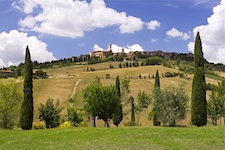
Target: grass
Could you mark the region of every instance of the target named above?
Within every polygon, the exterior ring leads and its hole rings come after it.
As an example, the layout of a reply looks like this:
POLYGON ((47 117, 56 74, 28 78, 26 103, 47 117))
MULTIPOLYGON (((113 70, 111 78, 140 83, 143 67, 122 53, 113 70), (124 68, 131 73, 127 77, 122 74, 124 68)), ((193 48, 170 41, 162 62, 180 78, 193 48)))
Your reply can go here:
MULTIPOLYGON (((110 63, 102 63, 90 65, 87 66, 97 69, 94 71, 86 72, 87 65, 79 65, 68 67, 61 68, 57 69, 53 69, 45 70, 50 77, 47 79, 35 79, 33 88, 34 104, 34 118, 37 119, 38 117, 38 108, 40 105, 40 103, 45 103, 48 98, 59 99, 60 105, 64 108, 61 116, 65 119, 67 107, 71 105, 68 101, 73 93, 77 81, 80 81, 73 96, 74 100, 73 106, 78 108, 82 108, 83 104, 83 97, 82 92, 85 87, 89 84, 94 81, 95 77, 98 76, 101 78, 101 82, 106 85, 115 84, 116 76, 119 75, 121 80, 125 78, 130 80, 130 91, 131 91, 129 96, 133 96, 136 100, 139 91, 144 91, 150 95, 154 87, 154 80, 151 76, 155 75, 157 69, 158 69, 160 78, 160 82, 161 88, 167 88, 170 86, 176 86, 180 84, 184 84, 184 89, 190 100, 191 94, 192 80, 188 80, 184 78, 174 77, 170 78, 166 78, 162 77, 165 72, 178 72, 178 70, 161 66, 143 66, 128 68, 119 68, 119 62, 111 62, 115 69, 110 69, 110 63), (110 79, 105 79, 106 74, 110 74, 110 79), (141 75, 143 79, 139 79, 139 75, 141 75), (149 74, 151 78, 148 78, 149 74)), ((23 92, 23 77, 16 79, 11 78, 5 79, 0 79, 0 82, 6 83, 14 79, 18 85, 20 91, 23 92)), ((141 114, 140 121, 142 126, 148 126, 153 122, 148 120, 148 112, 144 112, 141 114)), ((210 78, 206 78, 207 83, 217 84, 217 80, 210 78)), ((187 117, 187 119, 181 123, 185 125, 190 125, 190 117, 187 117)), ((130 116, 129 114, 125 117, 124 122, 128 121, 130 116)), ((102 126, 102 121, 97 121, 100 122, 100 126, 102 126)), ((191 77, 193 76, 189 75, 191 77)))
POLYGON ((178 149, 191 150, 193 149, 198 150, 208 150, 215 149, 219 150, 225 149, 225 128, 220 126, 218 127, 179 127, 175 128, 165 127, 130 127, 108 128, 78 128, 60 129, 38 130, 25 131, 17 130, 0 130, 0 149, 8 150, 21 149, 25 150, 28 149, 36 150, 37 149, 46 149, 50 150, 61 149, 114 149, 112 150, 121 149, 139 149, 174 150, 178 149))

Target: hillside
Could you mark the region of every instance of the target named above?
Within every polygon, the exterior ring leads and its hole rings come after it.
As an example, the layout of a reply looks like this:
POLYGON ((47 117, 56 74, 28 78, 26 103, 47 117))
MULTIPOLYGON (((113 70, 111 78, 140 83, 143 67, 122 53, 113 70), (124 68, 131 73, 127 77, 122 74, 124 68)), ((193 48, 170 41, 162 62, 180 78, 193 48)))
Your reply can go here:
MULTIPOLYGON (((79 65, 57 69, 51 69, 45 70, 50 77, 47 79, 34 79, 34 98, 35 118, 38 118, 38 114, 37 109, 41 103, 45 103, 48 98, 59 99, 60 105, 64 107, 62 115, 65 120, 66 108, 72 105, 77 108, 81 108, 83 104, 82 101, 83 101, 82 90, 98 76, 101 78, 101 82, 106 85, 115 84, 115 80, 117 75, 119 75, 121 80, 125 78, 130 80, 130 86, 131 94, 135 99, 139 91, 144 91, 149 94, 152 92, 154 83, 154 78, 152 78, 158 68, 160 77, 161 87, 166 88, 169 86, 176 86, 180 84, 184 85, 185 90, 190 100, 192 83, 192 74, 188 74, 189 80, 187 78, 173 77, 167 78, 162 76, 167 72, 178 72, 178 70, 161 66, 142 66, 130 68, 119 68, 119 62, 114 62, 110 63, 102 63, 90 65, 79 65), (87 71, 87 67, 96 69, 94 71, 87 71), (110 78, 106 80, 106 74, 110 74, 110 78), (73 100, 73 104, 69 102, 70 98, 74 99, 73 100), (115 68, 110 69, 110 64, 115 68), (140 74, 143 78, 139 79, 140 74)), ((151 125, 151 121, 148 120, 148 113, 144 112, 141 115, 140 122, 142 126, 147 126, 151 125)), ((22 77, 17 79, 19 90, 20 88, 22 93, 23 82, 22 77)), ((217 84, 217 80, 210 78, 206 78, 207 83, 217 84)), ((190 123, 190 116, 189 113, 187 119, 182 124, 189 125, 190 123)), ((99 121, 96 126, 103 126, 103 121, 99 121)), ((6 82, 13 79, 0 79, 4 82, 6 82)), ((130 116, 129 114, 124 120, 126 121, 130 116)), ((225 74, 221 73, 218 75, 222 76, 225 74)))

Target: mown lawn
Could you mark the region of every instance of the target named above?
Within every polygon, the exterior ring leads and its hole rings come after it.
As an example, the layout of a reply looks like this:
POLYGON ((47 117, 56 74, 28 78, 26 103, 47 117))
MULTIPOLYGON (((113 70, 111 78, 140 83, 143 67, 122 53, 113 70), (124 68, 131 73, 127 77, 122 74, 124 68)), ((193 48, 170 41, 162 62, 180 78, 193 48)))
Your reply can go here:
POLYGON ((0 130, 0 150, 10 150, 27 149, 31 150, 42 149, 52 150, 64 149, 62 150, 75 149, 94 149, 92 150, 101 149, 129 149, 127 150, 134 149, 146 149, 167 150, 169 149, 174 150, 178 149, 191 150, 209 150, 213 149, 220 150, 225 149, 225 129, 224 125, 219 127, 183 127, 179 128, 161 127, 130 127, 108 128, 77 128, 61 129, 39 130, 24 131, 18 130, 0 130))

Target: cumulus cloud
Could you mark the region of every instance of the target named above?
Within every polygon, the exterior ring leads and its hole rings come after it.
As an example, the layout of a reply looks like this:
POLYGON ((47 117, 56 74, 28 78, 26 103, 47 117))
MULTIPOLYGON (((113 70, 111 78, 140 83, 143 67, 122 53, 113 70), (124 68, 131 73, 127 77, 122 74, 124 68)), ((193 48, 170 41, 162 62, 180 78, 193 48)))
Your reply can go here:
MULTIPOLYGON (((134 44, 130 46, 131 45, 124 46, 126 47, 119 46, 115 44, 110 45, 112 46, 112 50, 114 53, 121 52, 122 52, 122 50, 123 48, 125 53, 129 53, 131 51, 144 51, 144 49, 138 44, 134 44)), ((93 47, 94 52, 95 51, 99 50, 103 50, 103 48, 99 47, 96 43, 93 47)), ((108 46, 107 50, 108 50, 111 48, 108 46)))
MULTIPOLYGON (((211 16, 207 18, 207 22, 209 22, 205 25, 198 26, 193 29, 193 37, 194 35, 194 38, 199 30, 202 42, 204 56, 208 61, 216 63, 221 63, 225 64, 225 19, 224 15, 225 9, 225 0, 221 0, 220 4, 213 8, 213 12, 211 16)), ((194 49, 194 42, 190 42, 188 45, 188 49, 193 53, 194 49)))
POLYGON ((147 23, 147 28, 151 30, 154 30, 160 27, 161 25, 161 23, 156 20, 153 20, 147 23))
POLYGON ((175 28, 171 28, 173 29, 167 31, 166 34, 169 38, 174 38, 179 37, 183 39, 184 40, 186 40, 190 38, 189 34, 185 33, 180 31, 175 28))
POLYGON ((85 1, 75 0, 77 1, 69 0, 50 0, 46 1, 40 0, 21 0, 13 3, 14 8, 18 9, 28 15, 24 18, 19 20, 19 25, 21 26, 21 30, 29 31, 33 31, 41 33, 59 36, 75 38, 84 36, 85 32, 93 30, 97 28, 102 28, 110 26, 119 26, 120 33, 133 33, 142 29, 144 24, 144 22, 139 18, 133 16, 129 16, 124 12, 118 12, 115 10, 106 6, 104 0, 91 0, 91 2, 85 1))
POLYGON ((20 32, 16 30, 11 30, 9 33, 5 32, 0 33, 0 67, 13 65, 17 65, 24 61, 25 51, 27 45, 28 45, 30 50, 32 62, 33 61, 43 62, 57 59, 53 56, 53 53, 52 53, 47 50, 47 46, 46 43, 43 42, 38 39, 34 36, 28 36, 28 34, 26 33, 20 32))
POLYGON ((102 50, 104 49, 99 46, 100 45, 94 44, 93 49, 93 51, 97 51, 102 50))

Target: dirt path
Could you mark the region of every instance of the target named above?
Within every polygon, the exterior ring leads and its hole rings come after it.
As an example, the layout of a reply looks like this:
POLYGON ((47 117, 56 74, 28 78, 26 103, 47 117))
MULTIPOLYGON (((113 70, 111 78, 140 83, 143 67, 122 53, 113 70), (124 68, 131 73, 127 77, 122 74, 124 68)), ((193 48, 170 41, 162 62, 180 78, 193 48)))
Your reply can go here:
POLYGON ((71 93, 71 98, 74 98, 72 97, 76 94, 76 90, 78 85, 81 80, 80 78, 76 83, 72 94, 71 93))

